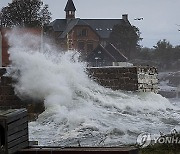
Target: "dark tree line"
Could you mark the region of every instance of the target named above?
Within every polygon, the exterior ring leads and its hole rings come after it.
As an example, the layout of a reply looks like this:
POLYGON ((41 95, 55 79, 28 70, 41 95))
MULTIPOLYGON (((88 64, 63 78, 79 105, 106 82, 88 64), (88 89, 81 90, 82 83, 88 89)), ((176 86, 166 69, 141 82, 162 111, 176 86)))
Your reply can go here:
POLYGON ((51 14, 48 10, 48 5, 44 5, 42 1, 32 0, 21 0, 19 1, 13 1, 13 2, 8 4, 8 6, 2 8, 1 12, 0 13, 0 26, 3 27, 10 27, 8 28, 17 27, 41 27, 41 26, 49 24, 51 19, 51 14))
POLYGON ((141 33, 140 32, 138 28, 129 24, 124 24, 120 25, 115 25, 113 28, 109 38, 110 43, 114 44, 120 51, 124 53, 124 55, 130 59, 133 58, 133 55, 136 50, 139 49, 140 46, 139 43, 142 39, 140 36, 141 33))
POLYGON ((173 47, 173 45, 165 39, 161 40, 159 40, 156 45, 152 48, 142 48, 139 50, 138 51, 136 55, 136 59, 140 59, 142 63, 143 61, 147 64, 151 64, 150 65, 154 64, 156 66, 160 69, 164 70, 173 69, 179 69, 180 67, 180 45, 173 47))
POLYGON ((160 40, 159 40, 153 48, 142 47, 138 44, 142 39, 140 36, 140 32, 138 28, 129 24, 120 25, 115 25, 111 33, 109 40, 112 43, 122 52, 123 52, 125 56, 129 58, 129 61, 135 64, 136 65, 149 65, 158 67, 161 70, 175 69, 179 69, 180 67, 180 45, 178 46, 173 47, 170 42, 169 43, 166 39, 160 40))

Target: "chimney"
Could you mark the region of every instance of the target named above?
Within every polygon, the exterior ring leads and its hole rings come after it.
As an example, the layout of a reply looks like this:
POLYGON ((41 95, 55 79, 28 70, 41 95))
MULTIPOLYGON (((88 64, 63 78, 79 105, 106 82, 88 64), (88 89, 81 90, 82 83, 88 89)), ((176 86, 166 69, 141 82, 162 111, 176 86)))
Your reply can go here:
POLYGON ((128 14, 124 14, 123 13, 122 18, 125 22, 129 22, 128 18, 128 14))

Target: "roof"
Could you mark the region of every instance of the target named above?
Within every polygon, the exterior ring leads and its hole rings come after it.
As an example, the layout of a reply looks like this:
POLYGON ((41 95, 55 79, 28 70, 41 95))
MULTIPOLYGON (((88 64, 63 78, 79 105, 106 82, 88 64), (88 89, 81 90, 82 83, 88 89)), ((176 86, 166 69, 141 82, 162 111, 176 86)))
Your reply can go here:
POLYGON ((74 4, 72 0, 68 0, 68 1, 64 10, 65 11, 76 11, 75 5, 74 4))
POLYGON ((124 20, 122 19, 83 19, 78 18, 74 19, 57 19, 52 22, 51 22, 49 26, 52 26, 54 30, 54 31, 59 32, 63 32, 63 33, 60 37, 60 38, 64 38, 67 34, 70 31, 75 27, 73 26, 80 25, 85 25, 89 26, 95 31, 96 31, 99 36, 104 39, 108 39, 110 34, 112 30, 114 25, 121 24, 126 24, 124 20), (66 21, 69 20, 68 22, 66 21))
POLYGON ((80 19, 72 19, 74 20, 70 19, 69 20, 68 24, 66 24, 66 27, 62 34, 61 33, 60 38, 62 38, 66 37, 67 34, 72 30, 75 25, 77 25, 77 24, 79 20, 80 19))
POLYGON ((89 52, 91 53, 87 56, 86 60, 90 62, 95 61, 96 56, 97 57, 101 59, 102 61, 104 58, 103 54, 104 56, 104 54, 108 55, 108 56, 112 61, 116 61, 116 58, 112 56, 114 55, 110 55, 112 54, 104 48, 100 43, 92 52, 89 52))
POLYGON ((57 32, 59 31, 60 32, 65 31, 67 23, 67 20, 65 19, 58 19, 54 20, 53 22, 51 22, 49 26, 54 28, 52 29, 57 32))
POLYGON ((98 33, 101 38, 109 38, 109 36, 112 30, 114 25, 120 24, 124 24, 125 23, 123 19, 80 19, 82 20, 92 27, 92 29, 93 29, 98 33))
POLYGON ((90 62, 91 62, 95 61, 95 57, 97 57, 103 60, 106 57, 102 56, 105 54, 109 56, 108 57, 113 61, 111 62, 126 62, 128 60, 116 47, 112 44, 108 44, 105 48, 101 45, 100 44, 88 55, 86 60, 90 62))
POLYGON ((114 45, 110 43, 111 44, 108 44, 105 48, 106 50, 110 52, 112 56, 116 58, 116 61, 121 62, 125 62, 129 59, 127 57, 123 55, 124 54, 120 52, 114 45))

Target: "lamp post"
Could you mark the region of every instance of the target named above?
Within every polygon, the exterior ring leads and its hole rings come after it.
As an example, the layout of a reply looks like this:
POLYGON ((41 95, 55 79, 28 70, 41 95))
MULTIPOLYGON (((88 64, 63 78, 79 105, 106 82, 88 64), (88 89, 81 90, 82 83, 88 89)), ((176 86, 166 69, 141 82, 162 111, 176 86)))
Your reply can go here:
POLYGON ((180 87, 180 83, 177 88, 176 95, 177 100, 179 97, 180 87))
POLYGON ((100 58, 96 57, 95 56, 96 63, 96 67, 98 67, 98 59, 100 58))
POLYGON ((40 52, 43 52, 44 51, 44 47, 43 42, 44 44, 43 39, 43 35, 44 37, 43 32, 44 34, 43 30, 44 31, 43 29, 44 25, 42 23, 41 30, 41 36, 40 40, 41 38, 40 42, 41 40, 40 45, 40 52))

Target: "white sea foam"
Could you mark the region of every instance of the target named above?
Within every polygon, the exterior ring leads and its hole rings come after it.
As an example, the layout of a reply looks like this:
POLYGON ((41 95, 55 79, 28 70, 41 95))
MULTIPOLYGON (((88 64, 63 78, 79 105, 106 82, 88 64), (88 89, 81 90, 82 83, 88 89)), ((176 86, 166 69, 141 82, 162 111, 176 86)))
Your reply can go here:
POLYGON ((80 142, 81 146, 92 146, 117 145, 131 143, 135 143, 137 136, 142 132, 156 133, 163 132, 168 132, 175 127, 179 127, 179 121, 180 115, 178 106, 172 104, 160 95, 152 93, 137 93, 118 91, 113 91, 100 86, 90 79, 87 76, 85 63, 77 61, 79 54, 71 51, 64 53, 53 49, 50 45, 46 44, 44 46, 44 51, 39 50, 38 44, 39 38, 29 35, 22 35, 12 34, 8 36, 11 48, 9 49, 10 57, 12 61, 11 71, 18 71, 18 73, 11 75, 19 81, 15 86, 16 91, 19 96, 24 97, 24 96, 39 100, 43 100, 45 104, 46 110, 41 114, 36 122, 31 122, 29 125, 31 140, 38 140, 40 145, 49 145, 53 146, 57 145, 66 146, 72 145, 77 146, 80 142))

